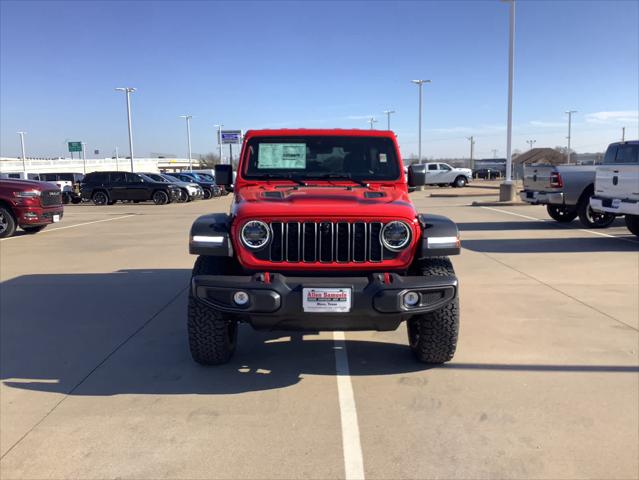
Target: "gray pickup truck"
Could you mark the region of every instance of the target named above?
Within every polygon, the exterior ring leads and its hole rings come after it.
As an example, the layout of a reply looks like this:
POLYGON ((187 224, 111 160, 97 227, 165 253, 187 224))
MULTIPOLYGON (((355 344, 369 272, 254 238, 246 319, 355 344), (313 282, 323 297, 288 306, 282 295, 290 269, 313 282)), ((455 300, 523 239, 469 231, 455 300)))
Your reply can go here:
POLYGON ((546 205, 549 216, 559 222, 564 223, 571 222, 578 216, 583 225, 589 228, 606 228, 615 220, 615 215, 604 212, 596 212, 590 206, 590 198, 594 193, 594 188, 596 165, 585 166, 581 165, 531 165, 524 168, 523 190, 519 193, 522 200, 529 203, 546 205))

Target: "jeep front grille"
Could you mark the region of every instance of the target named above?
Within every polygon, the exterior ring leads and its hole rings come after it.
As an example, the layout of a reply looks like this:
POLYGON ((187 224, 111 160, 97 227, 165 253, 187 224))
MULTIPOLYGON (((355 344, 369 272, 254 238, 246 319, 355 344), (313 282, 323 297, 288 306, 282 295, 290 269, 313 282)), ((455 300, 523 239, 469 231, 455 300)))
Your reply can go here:
MULTIPOLYGON (((272 222, 270 225, 272 236, 270 244, 263 252, 256 256, 275 262, 321 262, 325 263, 336 262, 340 263, 353 262, 381 262, 384 258, 384 249, 380 239, 380 233, 383 226, 382 222, 272 222)), ((386 251, 388 256, 393 257, 394 253, 386 251)))

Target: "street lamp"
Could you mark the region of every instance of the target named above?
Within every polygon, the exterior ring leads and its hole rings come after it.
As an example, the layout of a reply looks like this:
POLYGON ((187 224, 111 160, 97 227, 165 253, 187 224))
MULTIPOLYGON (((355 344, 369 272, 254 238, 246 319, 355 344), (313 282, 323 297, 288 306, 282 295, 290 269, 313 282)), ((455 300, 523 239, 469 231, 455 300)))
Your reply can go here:
POLYGON ((222 164, 223 163, 222 158, 222 147, 221 134, 221 130, 224 125, 222 124, 216 124, 215 127, 217 127, 218 131, 218 141, 219 159, 219 163, 222 164))
POLYGON ((470 143, 470 165, 469 165, 471 170, 474 170, 474 149, 475 143, 474 136, 467 137, 467 139, 470 143))
POLYGON ((418 119, 419 117, 418 124, 418 160, 421 164, 422 155, 421 157, 422 137, 422 85, 425 83, 431 83, 431 80, 412 80, 411 82, 418 85, 419 95, 419 112, 418 119))
POLYGON ((192 115, 180 115, 180 118, 186 118, 187 136, 188 154, 189 166, 189 170, 192 171, 192 161, 191 142, 190 125, 190 121, 192 117, 192 115))
POLYGON ((506 180, 500 185, 500 201, 510 201, 514 198, 515 190, 512 180, 512 108, 513 88, 514 66, 514 47, 515 25, 515 0, 501 0, 510 4, 509 27, 509 59, 508 82, 508 102, 507 125, 506 180))
POLYGON ((525 142, 529 144, 529 149, 532 150, 533 148, 534 143, 536 143, 536 140, 533 139, 529 140, 528 140, 525 142))
POLYGON ((378 122, 378 120, 373 117, 370 117, 368 121, 370 125, 370 126, 371 131, 373 128, 373 124, 378 122))
POLYGON ((128 126, 129 144, 130 156, 131 172, 135 172, 134 171, 133 146, 132 133, 131 112, 130 101, 130 94, 136 91, 136 88, 130 87, 119 87, 114 90, 125 92, 127 109, 128 126))
POLYGON ((577 113, 576 109, 564 112, 568 115, 568 134, 567 138, 568 142, 567 149, 567 164, 570 164, 571 158, 571 122, 572 114, 577 113))
POLYGON ((390 122, 390 118, 391 114, 397 113, 396 112, 395 110, 387 110, 383 112, 387 115, 387 130, 391 131, 390 122))
POLYGON ((24 135, 27 133, 23 131, 20 131, 16 133, 20 136, 21 146, 22 157, 23 169, 24 179, 27 179, 26 162, 25 144, 24 139, 24 135))

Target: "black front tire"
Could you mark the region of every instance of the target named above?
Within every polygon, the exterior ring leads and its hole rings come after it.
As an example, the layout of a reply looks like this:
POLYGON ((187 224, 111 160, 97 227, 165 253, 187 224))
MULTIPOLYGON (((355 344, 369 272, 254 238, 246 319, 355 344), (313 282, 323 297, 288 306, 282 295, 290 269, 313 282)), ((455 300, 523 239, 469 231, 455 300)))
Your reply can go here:
POLYGON ((212 191, 209 189, 205 188, 206 189, 203 189, 203 197, 206 201, 207 200, 212 198, 212 191))
POLYGON ((577 217, 578 213, 576 209, 565 206, 553 205, 547 205, 546 209, 550 217, 558 222, 563 223, 568 223, 572 221, 577 217))
POLYGON ((608 213, 603 213, 595 212, 591 207, 589 201, 589 197, 585 197, 579 202, 577 210, 580 221, 587 228, 606 228, 614 221, 615 215, 608 213))
POLYGON ((625 215, 625 222, 627 227, 630 232, 639 237, 639 216, 635 215, 625 215))
MULTIPOLYGON (((187 325, 189 346, 191 355, 194 361, 203 365, 218 365, 226 363, 231 359, 236 349, 238 329, 238 321, 233 317, 215 310, 199 300, 190 291, 188 303, 188 316, 187 325)), ((199 256, 195 263, 192 274, 196 275, 207 274, 211 275, 226 273, 227 266, 222 258, 199 256)))
POLYGON ((458 188, 462 188, 466 186, 467 182, 468 182, 466 177, 459 175, 455 180, 453 184, 454 187, 458 188))
POLYGON ((153 201, 156 205, 164 205, 168 203, 169 203, 169 197, 167 193, 162 190, 158 190, 154 192, 152 197, 153 201))
POLYGON ((11 211, 4 207, 0 206, 0 238, 7 238, 13 236, 16 230, 16 224, 15 219, 11 211))
MULTIPOLYGON (((457 296, 453 301, 437 310, 424 314, 413 316, 407 323, 408 340, 410 348, 414 355, 420 362, 428 364, 440 364, 450 361, 453 357, 456 350, 459 330, 459 301, 457 296)), ((451 262, 446 256, 438 258, 432 258, 422 262, 419 266, 420 273, 425 276, 454 276, 455 272, 451 262)))

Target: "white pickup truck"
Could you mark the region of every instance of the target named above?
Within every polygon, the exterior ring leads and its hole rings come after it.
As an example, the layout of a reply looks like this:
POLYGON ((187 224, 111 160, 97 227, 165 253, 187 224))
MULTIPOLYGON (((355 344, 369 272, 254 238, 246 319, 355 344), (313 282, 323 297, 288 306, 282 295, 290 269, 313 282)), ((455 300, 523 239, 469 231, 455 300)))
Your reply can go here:
POLYGON ((634 234, 639 236, 639 141, 629 141, 610 144, 604 157, 603 164, 597 166, 594 193, 590 200, 590 206, 594 211, 617 215, 624 215, 627 227, 634 234))
POLYGON ((463 187, 468 183, 472 177, 472 171, 467 168, 456 168, 444 163, 425 163, 426 169, 426 184, 444 186, 463 187))

